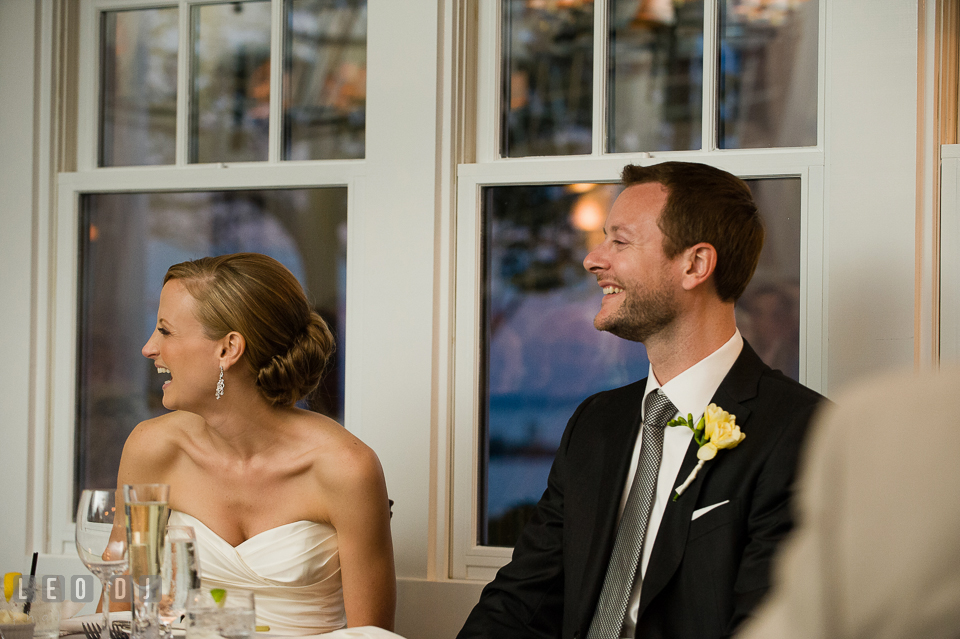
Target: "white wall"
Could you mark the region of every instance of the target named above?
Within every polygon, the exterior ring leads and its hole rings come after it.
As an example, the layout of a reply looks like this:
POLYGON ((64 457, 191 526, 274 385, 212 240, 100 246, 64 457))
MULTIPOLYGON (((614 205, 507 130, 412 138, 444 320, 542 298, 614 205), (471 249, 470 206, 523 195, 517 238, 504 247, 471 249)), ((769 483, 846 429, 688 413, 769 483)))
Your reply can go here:
POLYGON ((77 557, 44 554, 43 506, 46 496, 41 480, 48 471, 46 427, 38 413, 44 411, 43 400, 36 397, 37 380, 46 376, 44 361, 32 361, 35 346, 47 338, 36 329, 37 283, 49 270, 38 266, 38 243, 52 214, 46 196, 49 188, 41 182, 51 161, 48 155, 40 155, 38 140, 46 138, 43 127, 50 87, 42 84, 36 74, 41 56, 51 56, 41 46, 42 4, 23 0, 0 0, 0 362, 0 505, 0 572, 29 572, 32 552, 40 551, 39 574, 88 574, 77 557))
POLYGON ((33 487, 28 480, 31 470, 27 463, 30 441, 31 355, 31 263, 33 256, 33 211, 36 204, 33 199, 34 63, 35 16, 33 2, 0 0, 0 185, 0 325, 0 402, 0 477, 2 481, 2 508, 0 512, 0 571, 29 571, 28 549, 32 551, 25 526, 33 487))
POLYGON ((368 50, 367 176, 357 191, 364 217, 360 222, 363 246, 361 347, 362 431, 357 434, 380 454, 394 506, 393 529, 398 575, 415 577, 426 576, 428 551, 422 531, 429 515, 432 343, 437 124, 437 3, 421 1, 416 9, 407 3, 374 2, 369 13, 368 41, 392 41, 396 32, 429 44, 400 54, 390 47, 368 50))
POLYGON ((825 166, 825 219, 827 239, 827 391, 831 394, 858 377, 886 368, 912 365, 914 354, 914 285, 916 208, 918 7, 916 1, 862 0, 856 2, 828 1, 825 166))

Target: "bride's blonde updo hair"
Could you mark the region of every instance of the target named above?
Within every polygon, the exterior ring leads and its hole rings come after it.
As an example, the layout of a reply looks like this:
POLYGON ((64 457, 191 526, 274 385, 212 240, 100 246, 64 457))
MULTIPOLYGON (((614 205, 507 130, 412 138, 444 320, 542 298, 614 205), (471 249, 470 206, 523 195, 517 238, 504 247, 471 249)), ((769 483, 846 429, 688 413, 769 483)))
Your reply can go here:
POLYGON ((254 373, 257 387, 265 398, 275 406, 289 406, 313 392, 319 384, 334 347, 333 337, 326 323, 309 305, 301 285, 289 270, 273 258, 257 253, 239 253, 215 257, 207 257, 174 265, 168 269, 163 282, 179 280, 195 300, 195 315, 209 339, 218 340, 234 330, 245 338, 246 348, 243 358, 254 373))

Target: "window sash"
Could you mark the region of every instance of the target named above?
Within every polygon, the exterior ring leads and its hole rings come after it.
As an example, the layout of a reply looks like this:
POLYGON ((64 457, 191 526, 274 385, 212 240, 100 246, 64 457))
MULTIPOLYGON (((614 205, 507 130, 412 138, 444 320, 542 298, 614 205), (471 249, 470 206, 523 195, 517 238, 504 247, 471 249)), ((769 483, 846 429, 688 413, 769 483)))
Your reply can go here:
MULTIPOLYGON (((453 506, 451 540, 451 577, 466 579, 490 579, 512 554, 512 549, 479 545, 481 461, 479 443, 483 434, 481 397, 483 344, 482 197, 482 187, 511 184, 540 184, 582 182, 616 182, 624 163, 652 164, 645 154, 618 154, 592 158, 540 158, 492 162, 488 164, 460 165, 458 172, 454 369, 452 394, 454 398, 453 506)), ((822 204, 823 182, 823 153, 817 149, 779 150, 713 152, 672 152, 680 160, 707 162, 744 178, 795 177, 801 179, 801 235, 800 380, 815 390, 824 388, 825 340, 823 336, 823 225, 822 204)))
MULTIPOLYGON (((476 146, 478 163, 523 161, 528 158, 501 158, 499 144, 501 137, 502 37, 500 0, 480 4, 478 20, 480 34, 477 79, 477 133, 476 146)), ((688 155, 692 153, 737 153, 742 149, 722 150, 718 148, 718 127, 719 3, 725 0, 704 0, 704 36, 702 115, 702 149, 694 151, 645 152, 638 154, 643 157, 670 157, 676 154, 688 155)), ((607 115, 608 75, 606 71, 607 60, 608 0, 594 0, 594 25, 592 149, 590 156, 576 156, 582 159, 608 155, 606 150, 608 120, 607 115)), ((815 147, 796 147, 796 150, 823 149, 824 131, 824 90, 825 28, 826 0, 810 0, 818 3, 818 85, 817 143, 815 147)), ((615 154, 620 158, 637 154, 615 154)))
POLYGON ((608 0, 595 0, 592 147, 591 155, 508 158, 500 157, 500 107, 502 32, 500 20, 500 0, 480 4, 477 16, 477 40, 475 164, 458 164, 453 249, 455 268, 454 318, 449 329, 454 333, 452 379, 449 385, 454 427, 451 477, 450 577, 489 580, 510 558, 513 549, 478 545, 481 396, 482 316, 481 188, 488 185, 617 181, 622 166, 669 160, 704 162, 744 178, 793 177, 801 178, 801 251, 800 380, 815 391, 826 388, 826 353, 824 288, 824 105, 826 20, 826 0, 818 0, 817 146, 812 147, 761 149, 717 149, 717 128, 719 43, 718 0, 705 0, 702 126, 702 150, 606 154, 607 34, 608 0))
MULTIPOLYGON (((352 303, 362 289, 357 273, 361 262, 359 232, 350 222, 357 207, 357 192, 363 188, 363 160, 324 162, 324 171, 317 171, 316 162, 298 162, 269 165, 250 163, 234 165, 227 170, 206 166, 186 169, 174 167, 128 167, 59 174, 56 223, 51 231, 55 239, 56 269, 52 274, 53 286, 50 314, 52 340, 50 346, 51 388, 50 419, 52 426, 50 470, 50 495, 46 515, 47 551, 56 554, 75 554, 73 516, 74 448, 77 393, 77 362, 80 201, 82 194, 110 192, 248 190, 276 188, 314 188, 326 186, 347 186, 347 311, 345 328, 346 354, 359 350, 360 329, 357 305, 352 303)), ((345 364, 345 422, 350 423, 359 412, 359 395, 355 392, 357 372, 349 356, 345 364)))
MULTIPOLYGON (((177 65, 177 99, 175 161, 174 166, 198 166, 190 162, 189 151, 190 108, 193 55, 192 11, 194 7, 215 4, 228 4, 221 0, 89 0, 80 7, 80 43, 78 81, 78 171, 98 169, 101 81, 99 55, 103 12, 146 8, 179 7, 179 35, 177 65)), ((283 159, 283 70, 286 33, 285 0, 271 0, 270 71, 270 88, 267 163, 280 163, 283 159)), ((244 163, 237 162, 214 162, 207 166, 233 166, 244 163)), ((317 162, 336 162, 341 160, 310 160, 317 162)))

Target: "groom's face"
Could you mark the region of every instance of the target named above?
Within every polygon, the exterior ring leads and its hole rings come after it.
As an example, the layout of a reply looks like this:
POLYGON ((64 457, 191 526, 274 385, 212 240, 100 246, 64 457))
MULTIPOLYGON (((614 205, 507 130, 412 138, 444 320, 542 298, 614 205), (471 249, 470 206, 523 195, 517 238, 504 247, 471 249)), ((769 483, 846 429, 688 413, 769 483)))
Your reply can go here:
POLYGON ((678 259, 668 259, 663 251, 664 236, 657 223, 668 194, 665 188, 657 182, 630 186, 621 193, 608 215, 604 228, 605 240, 584 259, 584 267, 596 276, 603 293, 601 307, 594 321, 595 327, 629 340, 643 342, 671 324, 680 312, 676 294, 680 287, 678 259))

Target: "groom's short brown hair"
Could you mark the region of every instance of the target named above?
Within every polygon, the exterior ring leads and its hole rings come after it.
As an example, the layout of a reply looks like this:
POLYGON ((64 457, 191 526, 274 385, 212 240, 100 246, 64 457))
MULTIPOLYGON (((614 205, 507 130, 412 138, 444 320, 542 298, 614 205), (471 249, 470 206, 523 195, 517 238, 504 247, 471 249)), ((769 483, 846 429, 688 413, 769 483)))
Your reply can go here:
POLYGON ((668 258, 672 258, 687 248, 701 242, 711 243, 717 253, 717 263, 714 275, 714 284, 718 295, 722 301, 737 301, 752 277, 758 262, 764 239, 764 228, 749 187, 743 180, 727 172, 705 164, 671 161, 648 166, 626 165, 621 173, 622 182, 626 187, 647 183, 659 183, 667 189, 668 196, 657 224, 665 236, 663 249, 668 258))

